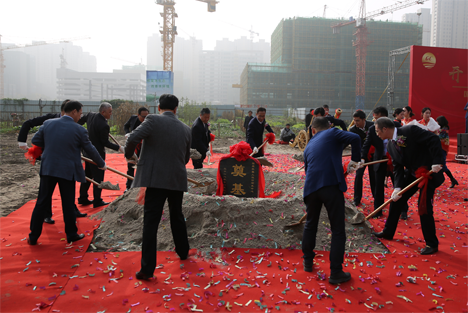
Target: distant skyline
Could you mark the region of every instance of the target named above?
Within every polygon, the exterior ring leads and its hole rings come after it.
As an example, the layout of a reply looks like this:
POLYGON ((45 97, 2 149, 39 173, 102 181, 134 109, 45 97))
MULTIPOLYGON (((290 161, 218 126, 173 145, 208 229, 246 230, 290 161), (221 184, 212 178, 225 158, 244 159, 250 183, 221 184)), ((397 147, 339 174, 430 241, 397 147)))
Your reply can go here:
MULTIPOLYGON (((35 40, 47 41, 85 36, 92 39, 74 41, 75 45, 81 46, 84 50, 97 57, 97 71, 108 72, 135 63, 146 63, 147 39, 154 33, 158 33, 162 22, 163 7, 150 0, 83 0, 79 2, 67 0, 1 0, 0 5, 0 31, 3 43, 28 44, 35 40)), ((188 38, 192 35, 203 41, 203 50, 213 50, 217 40, 225 38, 232 40, 245 36, 250 39, 250 27, 260 36, 254 36, 254 41, 261 39, 271 42, 271 35, 282 18, 322 16, 324 5, 327 5, 326 18, 357 17, 361 0, 289 0, 288 2, 275 0, 219 0, 216 13, 208 13, 206 4, 195 0, 176 0, 175 10, 178 15, 175 22, 180 37, 188 38)), ((432 0, 420 5, 414 5, 408 8, 384 15, 377 19, 400 22, 403 14, 416 12, 420 8, 432 8, 432 0)), ((397 3, 395 0, 366 0, 366 13, 397 3)))

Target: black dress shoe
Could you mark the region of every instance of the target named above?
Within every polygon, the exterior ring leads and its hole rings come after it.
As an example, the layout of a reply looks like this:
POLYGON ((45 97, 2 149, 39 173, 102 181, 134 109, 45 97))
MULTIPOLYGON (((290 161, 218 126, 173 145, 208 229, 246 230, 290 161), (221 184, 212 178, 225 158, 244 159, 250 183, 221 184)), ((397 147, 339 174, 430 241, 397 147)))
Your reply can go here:
POLYGON ((393 238, 393 237, 382 232, 372 232, 373 235, 378 238, 383 238, 388 240, 392 240, 393 238))
POLYGON ((438 252, 438 247, 433 247, 427 246, 422 250, 421 250, 420 254, 423 255, 428 255, 433 254, 437 252, 438 252))
POLYGON ((312 272, 313 270, 312 263, 307 263, 304 259, 303 264, 304 271, 308 272, 312 272))
POLYGON ((55 224, 55 221, 51 218, 48 217, 44 219, 44 222, 50 224, 55 224))
POLYGON ((407 220, 407 212, 401 212, 400 217, 402 220, 407 220))
POLYGON ((75 210, 75 214, 77 218, 80 218, 85 217, 89 214, 85 213, 82 213, 78 210, 75 210))
POLYGON ((154 277, 152 276, 147 275, 140 271, 136 272, 136 278, 140 280, 149 280, 154 277))
POLYGON ((32 239, 28 237, 27 239, 27 243, 30 245, 36 245, 37 244, 37 240, 32 240, 32 239))
POLYGON ((453 188, 457 185, 459 185, 458 181, 457 180, 453 180, 451 186, 448 188, 453 188))
POLYGON ((329 279, 329 283, 332 284, 337 284, 346 282, 350 280, 351 279, 351 275, 350 273, 341 271, 340 273, 330 275, 329 279))
POLYGON ((80 235, 76 234, 78 235, 73 236, 75 237, 67 238, 67 242, 69 243, 78 241, 84 238, 86 236, 83 234, 78 234, 80 235))
POLYGON ((109 202, 101 201, 101 202, 93 204, 93 208, 95 208, 107 205, 109 204, 109 202))
POLYGON ((360 204, 360 200, 359 202, 357 201, 353 201, 353 205, 355 206, 359 206, 360 204))
POLYGON ((81 200, 82 199, 78 199, 78 204, 85 205, 89 205, 93 203, 93 202, 87 199, 81 200))

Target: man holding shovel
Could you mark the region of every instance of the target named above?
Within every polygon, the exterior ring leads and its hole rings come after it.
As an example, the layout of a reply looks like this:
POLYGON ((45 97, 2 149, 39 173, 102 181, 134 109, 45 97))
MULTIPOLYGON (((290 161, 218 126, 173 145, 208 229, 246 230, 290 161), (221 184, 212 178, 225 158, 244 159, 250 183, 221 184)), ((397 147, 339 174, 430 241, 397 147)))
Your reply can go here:
POLYGON ((104 171, 106 167, 105 163, 89 140, 87 130, 77 124, 82 112, 82 104, 76 101, 69 101, 64 107, 64 116, 46 121, 33 138, 31 143, 43 149, 40 173, 40 182, 38 198, 32 214, 30 226, 31 231, 27 239, 28 244, 35 245, 42 232, 44 215, 51 205, 53 192, 57 184, 59 185, 66 236, 68 242, 76 241, 84 238, 84 234, 77 234, 76 217, 74 213, 75 189, 75 181, 86 182, 80 158, 82 148, 97 164, 99 168, 104 171))
POLYGON ((378 136, 383 140, 388 140, 387 148, 392 158, 394 168, 393 172, 395 184, 388 218, 382 232, 372 233, 377 237, 392 240, 397 228, 400 212, 407 206, 407 202, 419 189, 418 208, 423 235, 427 246, 419 252, 423 255, 433 254, 438 251, 438 242, 433 214, 433 198, 435 191, 445 180, 442 169, 445 159, 443 150, 438 136, 417 126, 409 126, 396 128, 392 120, 388 118, 379 118, 375 123, 375 129, 378 136), (411 188, 402 195, 397 195, 400 191, 421 176, 425 177, 421 183, 411 188), (432 170, 432 174, 428 174, 428 170, 432 170))
POLYGON ((168 201, 169 207, 171 228, 176 252, 182 261, 188 258, 189 246, 185 220, 182 210, 183 194, 188 190, 186 165, 190 159, 191 135, 191 129, 176 118, 176 114, 179 100, 173 95, 165 94, 160 96, 158 109, 160 114, 150 114, 140 126, 132 132, 127 140, 125 151, 125 158, 130 159, 134 153, 135 146, 143 140, 143 144, 133 187, 146 187, 146 192, 144 200, 144 218, 141 268, 136 274, 137 279, 147 280, 152 278, 156 267, 157 239, 158 226, 160 222, 165 202, 168 201))
POLYGON ((361 144, 359 136, 353 133, 339 130, 330 126, 329 120, 325 117, 315 117, 312 123, 312 137, 304 152, 304 157, 306 176, 303 195, 307 210, 307 219, 304 229, 302 246, 304 271, 311 272, 315 255, 316 235, 322 204, 326 208, 330 221, 332 234, 330 258, 330 264, 331 274, 329 278, 329 283, 336 284, 345 282, 351 279, 350 273, 343 272, 342 265, 344 256, 346 239, 345 226, 345 202, 343 193, 347 190, 346 182, 343 171, 342 160, 342 154, 343 148, 351 144, 352 150, 351 160, 347 169, 348 173, 354 172, 359 167, 361 144))
POLYGON ((250 145, 254 154, 253 157, 256 158, 264 156, 264 149, 257 149, 263 144, 263 134, 265 129, 270 133, 275 133, 265 120, 266 109, 262 107, 257 109, 256 117, 251 120, 248 126, 247 131, 247 141, 250 145))
POLYGON ((209 126, 210 112, 209 108, 203 108, 200 113, 200 115, 195 121, 192 126, 191 130, 191 134, 192 138, 191 148, 196 149, 201 155, 201 159, 192 159, 194 169, 198 169, 203 168, 203 162, 206 156, 211 156, 211 152, 209 150, 209 145, 211 138, 211 133, 208 127, 209 126))
MULTIPOLYGON (((110 142, 109 139, 110 128, 107 121, 112 116, 112 105, 107 102, 102 102, 99 108, 99 113, 89 113, 83 118, 86 118, 88 132, 91 143, 95 146, 101 157, 101 158, 105 160, 105 147, 118 151, 124 152, 123 147, 110 142)), ((93 185, 93 195, 94 197, 92 202, 88 200, 88 190, 91 184, 90 182, 81 183, 80 190, 80 196, 77 203, 84 205, 88 205, 92 203, 94 208, 110 204, 101 198, 102 189, 95 185, 93 185)), ((104 179, 104 172, 95 165, 88 162, 85 163, 85 172, 86 176, 93 179, 98 183, 102 183, 104 179)), ((82 154, 87 157, 86 151, 82 154)))

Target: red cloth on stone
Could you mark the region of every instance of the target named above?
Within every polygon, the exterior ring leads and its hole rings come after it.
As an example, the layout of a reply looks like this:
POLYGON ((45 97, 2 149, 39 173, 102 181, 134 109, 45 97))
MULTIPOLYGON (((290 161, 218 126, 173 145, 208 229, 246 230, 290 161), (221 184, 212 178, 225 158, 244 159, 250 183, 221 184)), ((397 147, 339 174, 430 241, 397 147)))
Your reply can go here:
POLYGON ((32 147, 28 149, 28 151, 24 154, 26 159, 32 164, 30 165, 35 165, 37 158, 41 156, 43 151, 41 147, 34 145, 32 145, 32 147))
POLYGON ((420 216, 426 214, 427 212, 427 205, 426 201, 427 195, 426 197, 427 191, 427 186, 429 179, 432 179, 431 174, 426 167, 420 167, 415 171, 416 178, 425 177, 419 182, 418 187, 420 190, 421 196, 418 208, 418 212, 420 216))
POLYGON ((223 195, 223 181, 221 176, 220 165, 222 160, 233 157, 238 161, 246 161, 247 159, 251 159, 258 164, 259 168, 259 178, 258 182, 259 194, 259 198, 265 198, 264 190, 265 188, 265 181, 261 164, 258 160, 250 156, 252 150, 249 144, 245 141, 241 141, 241 142, 230 147, 230 154, 223 156, 219 161, 217 175, 217 182, 218 186, 217 188, 216 195, 219 196, 223 195))

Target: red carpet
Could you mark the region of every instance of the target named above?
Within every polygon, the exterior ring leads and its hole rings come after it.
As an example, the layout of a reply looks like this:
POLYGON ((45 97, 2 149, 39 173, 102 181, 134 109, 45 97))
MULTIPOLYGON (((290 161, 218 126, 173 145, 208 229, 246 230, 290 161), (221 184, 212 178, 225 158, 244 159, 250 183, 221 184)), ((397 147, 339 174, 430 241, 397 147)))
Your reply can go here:
MULTIPOLYGON (((181 262, 174 253, 158 252, 158 261, 163 267, 156 270, 157 282, 138 282, 133 275, 139 268, 140 252, 102 253, 84 253, 89 245, 91 235, 69 247, 60 239, 65 237, 59 201, 53 201, 55 225, 45 225, 39 246, 29 246, 23 239, 28 235, 33 200, 7 217, 0 218, 2 243, 1 256, 1 312, 29 312, 45 303, 42 309, 53 312, 152 312, 188 311, 202 310, 206 312, 223 311, 264 312, 268 311, 327 312, 356 312, 378 310, 389 312, 466 312, 467 279, 467 204, 462 198, 467 196, 467 166, 449 162, 449 167, 460 183, 455 189, 448 189, 449 182, 438 188, 435 207, 440 249, 436 255, 422 256, 417 253, 424 245, 414 202, 410 204, 410 219, 401 222, 395 240, 382 242, 389 247, 391 254, 352 253, 346 257, 345 270, 352 273, 352 280, 338 287, 322 279, 329 274, 328 252, 320 252, 323 256, 317 257, 313 274, 302 271, 301 250, 268 250, 226 249, 218 260, 225 263, 208 260, 199 254, 181 262)), ((282 172, 301 164, 289 156, 271 155, 267 158, 275 164, 275 170, 282 172)), ((112 183, 120 182, 122 191, 104 191, 105 201, 121 194, 126 180, 108 171, 105 178, 112 183)), ((108 155, 108 165, 125 172, 126 166, 121 154, 108 155)), ((90 233, 99 223, 82 217, 78 222, 80 232, 90 233)), ((364 187, 364 212, 368 213, 372 204, 369 189, 364 187)), ((352 200, 353 176, 349 176, 347 197, 352 200)), ((379 230, 383 225, 384 219, 370 221, 379 230)), ((350 237, 357 229, 346 230, 350 237)), ((80 210, 91 213, 92 209, 84 209, 80 206, 80 210)), ((217 160, 221 156, 215 155, 212 159, 217 160)))

